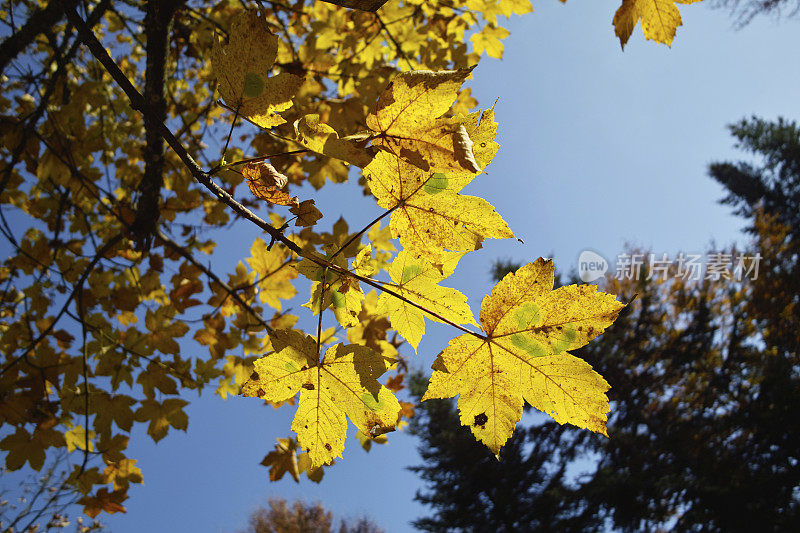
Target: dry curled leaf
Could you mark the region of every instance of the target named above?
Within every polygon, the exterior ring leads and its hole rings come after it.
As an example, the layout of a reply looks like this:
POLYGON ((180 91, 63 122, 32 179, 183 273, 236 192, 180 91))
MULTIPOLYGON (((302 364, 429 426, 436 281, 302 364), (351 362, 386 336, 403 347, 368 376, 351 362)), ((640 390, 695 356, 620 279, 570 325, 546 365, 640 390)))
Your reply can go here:
POLYGON ((476 161, 473 152, 473 142, 470 138, 466 128, 464 124, 459 124, 457 129, 453 134, 453 145, 455 157, 462 167, 471 172, 476 173, 480 172, 481 170, 476 161))
POLYGON ((247 163, 242 168, 242 174, 248 181, 256 181, 261 186, 270 186, 282 189, 288 184, 288 177, 276 170, 268 161, 256 163, 247 163))
POLYGON ((292 196, 280 189, 288 183, 288 178, 279 172, 270 164, 266 162, 260 163, 249 163, 245 165, 242 170, 242 174, 247 180, 248 185, 251 191, 256 197, 274 204, 288 206, 297 207, 301 204, 296 196, 292 196))

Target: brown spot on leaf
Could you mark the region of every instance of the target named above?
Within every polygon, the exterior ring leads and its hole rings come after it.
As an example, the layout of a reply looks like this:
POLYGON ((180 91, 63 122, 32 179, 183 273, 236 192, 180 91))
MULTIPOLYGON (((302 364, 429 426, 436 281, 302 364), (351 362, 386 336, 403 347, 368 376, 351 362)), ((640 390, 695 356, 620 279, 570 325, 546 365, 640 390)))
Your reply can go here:
POLYGON ((483 428, 488 421, 488 416, 484 413, 479 413, 481 414, 476 415, 474 419, 474 424, 475 426, 479 426, 483 428))
POLYGON ((310 383, 306 383, 302 385, 303 388, 309 390, 314 390, 315 388, 316 387, 312 384, 310 383))
POLYGON ((258 381, 260 378, 259 374, 255 371, 251 374, 250 379, 254 381, 258 381))

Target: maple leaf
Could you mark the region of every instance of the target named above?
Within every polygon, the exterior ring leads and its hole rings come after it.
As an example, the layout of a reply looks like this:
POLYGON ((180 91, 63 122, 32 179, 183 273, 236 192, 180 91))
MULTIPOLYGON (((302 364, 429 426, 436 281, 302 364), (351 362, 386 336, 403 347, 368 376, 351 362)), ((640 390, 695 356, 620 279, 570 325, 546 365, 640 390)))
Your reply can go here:
POLYGON ((642 29, 646 39, 651 40, 671 46, 672 41, 676 33, 678 26, 683 25, 680 13, 675 3, 688 4, 695 3, 702 0, 623 0, 613 19, 616 34, 619 38, 623 50, 637 23, 641 20, 642 29))
POLYGON ((488 56, 500 59, 503 55, 503 45, 501 40, 506 38, 511 34, 508 30, 502 27, 496 26, 492 24, 488 24, 479 32, 472 35, 470 39, 473 44, 475 53, 481 55, 485 50, 488 56))
POLYGON ((296 196, 292 197, 286 192, 282 190, 288 183, 288 177, 279 172, 269 162, 261 162, 259 163, 248 163, 243 166, 242 173, 252 193, 257 197, 276 205, 290 206, 296 209, 299 205, 299 201, 296 196))
POLYGON ((484 238, 511 238, 513 234, 506 223, 489 202, 481 198, 457 194, 468 182, 463 173, 446 174, 439 172, 425 172, 413 165, 387 152, 380 152, 364 170, 364 176, 379 206, 393 210, 390 221, 392 236, 399 239, 404 247, 425 255, 433 262, 442 262, 442 249, 464 252, 478 249, 484 238))
POLYGON ((65 444, 63 434, 53 429, 36 428, 32 435, 22 427, 17 427, 15 433, 5 436, 0 443, 0 449, 7 451, 5 463, 9 471, 19 470, 27 461, 34 470, 40 471, 45 461, 45 450, 52 446, 61 446, 65 444))
POLYGON ((122 504, 128 497, 125 489, 115 490, 109 493, 107 488, 102 488, 93 496, 85 496, 76 503, 84 505, 84 513, 93 519, 103 511, 112 514, 119 512, 126 512, 125 508, 122 504))
POLYGON ((262 466, 269 466, 269 477, 270 481, 275 481, 279 480, 288 472, 296 482, 299 482, 299 476, 300 472, 298 467, 296 454, 297 442, 290 438, 278 438, 275 446, 275 450, 268 453, 261 462, 262 466))
POLYGON ((321 122, 318 114, 309 114, 295 121, 294 125, 298 140, 301 144, 314 152, 341 160, 362 168, 370 162, 372 156, 364 147, 359 147, 353 140, 346 138, 340 138, 337 132, 330 126, 321 122))
MULTIPOLYGON (((417 256, 407 250, 402 250, 387 269, 393 283, 388 285, 393 291, 457 324, 477 324, 467 303, 467 297, 455 289, 439 286, 438 283, 447 277, 436 266, 424 257, 417 256)), ((394 296, 384 292, 378 299, 378 313, 386 314, 393 328, 411 344, 416 350, 425 332, 424 317, 440 322, 441 320, 394 296)))
POLYGON ((281 299, 291 299, 298 292, 290 282, 297 277, 297 271, 289 266, 290 253, 284 248, 280 247, 269 248, 262 238, 256 238, 250 249, 251 257, 247 259, 247 262, 257 275, 257 284, 260 301, 265 303, 278 310, 282 309, 281 299))
POLYGON ((375 112, 367 116, 367 126, 378 135, 372 139, 372 144, 383 148, 425 171, 435 170, 444 171, 468 171, 473 174, 480 172, 480 168, 470 163, 469 158, 459 157, 454 146, 459 136, 459 130, 464 117, 443 117, 457 98, 459 89, 473 68, 469 68, 452 71, 413 71, 398 74, 380 96, 375 112))
POLYGON ((146 399, 141 402, 141 406, 135 413, 135 420, 138 422, 145 422, 149 421, 147 432, 156 443, 166 436, 170 426, 185 431, 188 426, 188 415, 182 410, 189 402, 178 398, 169 398, 160 403, 151 399, 146 399))
POLYGON ((85 429, 81 426, 75 426, 75 427, 64 433, 64 437, 67 449, 67 450, 71 452, 77 449, 86 450, 86 446, 88 441, 88 451, 94 451, 94 445, 93 440, 95 436, 95 431, 89 431, 88 436, 85 429))
POLYGON ((301 201, 298 206, 292 206, 289 211, 297 217, 295 223, 296 226, 302 226, 307 227, 315 225, 318 220, 324 216, 315 205, 315 201, 312 199, 301 201))
POLYGON ((131 482, 139 484, 143 483, 143 477, 140 468, 135 466, 137 460, 129 459, 124 459, 108 465, 103 472, 103 483, 112 483, 115 490, 126 490, 131 482))
POLYGON ((501 279, 481 304, 480 321, 487 336, 480 338, 467 334, 454 338, 433 364, 434 371, 423 400, 459 396, 458 403, 461 423, 470 427, 475 436, 497 455, 522 415, 523 401, 548 414, 561 424, 568 423, 607 435, 605 425, 609 408, 606 394, 610 385, 587 363, 566 351, 579 348, 604 331, 616 318, 623 306, 613 295, 598 292, 595 285, 570 285, 553 290, 554 270, 551 261, 540 258, 501 279))
POLYGON ((347 427, 345 414, 358 429, 375 436, 394 430, 399 419, 400 405, 391 392, 376 380, 389 368, 384 358, 364 346, 339 344, 329 347, 323 359, 318 361, 316 340, 295 330, 280 330, 269 334, 275 352, 256 360, 253 373, 243 389, 241 394, 270 401, 283 401, 300 392, 298 408, 291 429, 297 433, 300 446, 307 450, 313 466, 319 466, 329 463, 343 452, 347 427))
POLYGON ((270 128, 287 122, 277 113, 291 107, 293 97, 303 83, 303 79, 290 73, 283 72, 275 76, 267 77, 277 56, 279 38, 268 31, 265 17, 254 11, 246 11, 239 14, 231 23, 229 44, 224 48, 216 39, 212 50, 211 61, 213 71, 219 80, 219 90, 226 103, 255 124, 263 128, 270 128))
MULTIPOLYGON (((364 294, 358 282, 352 277, 340 274, 320 266, 308 259, 304 259, 297 266, 298 271, 313 281, 310 300, 303 306, 312 310, 314 315, 329 307, 333 307, 334 315, 341 325, 348 328, 356 326, 359 322, 358 316, 361 311, 364 294)), ((371 271, 364 266, 371 251, 371 247, 366 247, 359 252, 350 269, 361 275, 370 275, 371 271)), ((346 259, 340 255, 333 256, 338 248, 332 245, 328 250, 326 260, 343 268, 347 267, 346 259)))

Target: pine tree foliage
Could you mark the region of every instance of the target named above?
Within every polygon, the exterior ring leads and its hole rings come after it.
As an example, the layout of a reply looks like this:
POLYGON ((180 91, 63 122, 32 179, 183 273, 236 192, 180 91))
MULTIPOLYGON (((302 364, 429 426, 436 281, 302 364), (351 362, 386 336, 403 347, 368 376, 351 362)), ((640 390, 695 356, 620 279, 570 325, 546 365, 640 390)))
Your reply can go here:
POLYGON ((800 501, 796 492, 800 479, 797 456, 800 354, 798 245, 795 206, 800 194, 796 161, 798 131, 791 122, 749 119, 731 127, 740 146, 756 156, 754 161, 710 165, 711 175, 727 187, 726 203, 736 206, 751 224, 752 246, 746 253, 761 256, 758 279, 685 280, 678 275, 676 264, 665 280, 644 272, 640 280, 608 280, 604 287, 626 299, 637 295, 605 334, 576 353, 615 384, 609 393, 612 409, 608 424, 609 440, 536 418, 517 430, 506 450, 513 465, 525 460, 537 469, 523 473, 498 465, 491 467, 490 455, 457 441, 458 427, 451 403, 421 404, 412 426, 421 439, 424 464, 415 468, 427 485, 417 499, 431 507, 431 514, 416 523, 428 531, 472 531, 489 523, 501 530, 513 530, 495 517, 506 507, 525 509, 531 529, 574 531, 630 531, 666 529, 716 531, 793 530, 800 522, 800 501), (508 485, 516 486, 511 503, 494 494, 508 485), (460 451, 449 458, 431 451, 444 448, 460 451), (480 506, 467 495, 480 485, 480 506))

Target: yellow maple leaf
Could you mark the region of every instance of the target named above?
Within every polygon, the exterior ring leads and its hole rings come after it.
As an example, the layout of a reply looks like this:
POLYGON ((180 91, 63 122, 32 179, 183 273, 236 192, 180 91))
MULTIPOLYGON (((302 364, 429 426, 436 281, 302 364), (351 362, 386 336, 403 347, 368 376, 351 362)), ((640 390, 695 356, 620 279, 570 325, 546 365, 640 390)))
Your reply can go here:
POLYGON ((302 201, 297 207, 291 207, 290 212, 296 216, 295 225, 307 227, 315 225, 318 220, 324 216, 315 205, 315 201, 312 199, 302 201))
POLYGON ((127 458, 107 465, 103 473, 102 483, 112 483, 115 490, 123 489, 127 489, 130 483, 135 483, 139 484, 143 483, 143 478, 141 469, 135 466, 137 460, 127 458))
MULTIPOLYGON (((338 274, 334 271, 321 266, 308 259, 303 259, 297 266, 298 271, 314 282, 311 288, 311 295, 309 301, 302 306, 311 309, 314 316, 330 306, 333 310, 336 318, 342 326, 348 328, 356 326, 359 321, 358 316, 361 310, 364 294, 358 282, 350 276, 338 274)), ((331 245, 326 260, 342 268, 347 268, 347 262, 342 253, 331 259, 337 248, 331 245)), ((354 261, 351 270, 363 274, 360 267, 370 249, 364 248, 354 261)))
POLYGON ((321 122, 318 114, 309 114, 298 119, 294 124, 298 142, 310 150, 317 153, 338 159, 362 168, 368 164, 372 157, 370 153, 351 139, 339 137, 338 133, 329 125, 321 122))
POLYGON ((269 334, 275 353, 262 357, 255 362, 253 374, 243 388, 242 394, 270 401, 283 401, 300 392, 298 408, 291 429, 297 433, 300 446, 307 451, 314 466, 328 464, 343 452, 347 428, 346 417, 359 429, 375 436, 395 430, 401 407, 392 393, 376 380, 389 368, 384 358, 364 346, 338 344, 328 348, 323 359, 318 362, 316 339, 294 330, 280 330, 269 334))
POLYGON ((522 413, 523 401, 550 415, 559 423, 569 423, 607 435, 605 425, 609 408, 606 395, 609 385, 589 364, 566 351, 581 347, 600 334, 615 320, 623 305, 612 295, 600 292, 592 285, 570 285, 553 290, 554 272, 552 261, 539 259, 502 278, 481 304, 480 318, 486 337, 463 335, 453 339, 433 364, 434 371, 423 400, 459 396, 458 403, 461 423, 470 427, 475 436, 497 454, 511 434, 522 413))
POLYGON ((488 24, 479 32, 472 35, 470 39, 472 41, 475 53, 480 55, 485 51, 488 56, 500 59, 503 55, 503 44, 501 40, 506 38, 511 34, 508 30, 502 27, 488 24))
POLYGON ((481 198, 456 194, 469 180, 464 173, 427 172, 387 152, 380 152, 364 170, 364 176, 379 206, 388 209, 395 209, 391 216, 390 225, 393 237, 399 239, 404 247, 424 255, 434 263, 442 262, 442 249, 453 251, 466 252, 478 249, 484 238, 511 238, 513 234, 506 223, 489 202, 481 198))
MULTIPOLYGON (((424 257, 417 256, 406 250, 402 250, 387 270, 393 283, 386 285, 393 291, 457 324, 477 324, 467 303, 467 297, 455 289, 440 286, 437 284, 446 277, 437 267, 424 257)), ((441 320, 394 296, 384 292, 379 296, 377 313, 386 314, 393 328, 411 344, 416 350, 425 331, 424 317, 440 322, 441 320)))
POLYGON ((619 38, 623 49, 638 22, 641 20, 642 29, 646 38, 670 46, 678 28, 682 23, 680 13, 675 3, 688 4, 695 3, 702 0, 623 0, 613 19, 616 34, 619 38))
POLYGON ((457 156, 453 145, 464 119, 444 116, 457 98, 459 90, 472 68, 452 71, 413 71, 398 74, 380 96, 375 111, 367 116, 367 126, 377 134, 372 140, 372 145, 379 146, 425 171, 435 170, 446 171, 468 171, 475 175, 481 169, 470 164, 468 160, 457 156))
POLYGON ((255 271, 260 301, 265 303, 278 310, 282 309, 281 299, 291 299, 297 292, 290 280, 297 278, 297 271, 290 267, 290 254, 284 247, 273 247, 268 249, 267 244, 260 238, 256 238, 250 250, 252 256, 246 260, 250 267, 255 271))
POLYGON ((278 52, 278 37, 269 32, 264 16, 254 11, 246 11, 239 14, 231 23, 229 44, 225 47, 215 40, 211 58, 212 68, 219 81, 219 91, 226 103, 255 124, 263 128, 270 128, 287 122, 277 113, 291 107, 293 97, 303 83, 303 79, 290 73, 283 72, 275 76, 268 76, 278 52))

